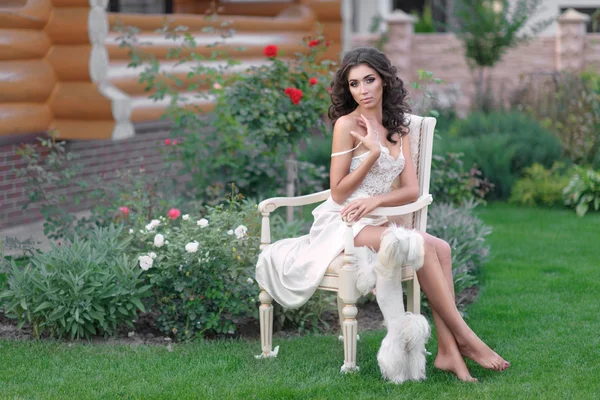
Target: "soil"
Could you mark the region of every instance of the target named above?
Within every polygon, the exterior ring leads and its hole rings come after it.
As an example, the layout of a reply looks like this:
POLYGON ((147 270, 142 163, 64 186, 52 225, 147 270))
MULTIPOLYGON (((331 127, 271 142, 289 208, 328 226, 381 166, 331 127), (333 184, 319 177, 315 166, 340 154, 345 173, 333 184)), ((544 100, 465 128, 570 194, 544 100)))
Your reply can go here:
MULTIPOLYGON (((163 345, 169 343, 173 340, 154 327, 154 316, 150 313, 145 313, 140 315, 135 324, 135 330, 127 327, 119 331, 118 335, 112 338, 106 339, 100 336, 92 338, 91 343, 126 344, 138 345, 143 344, 150 344, 163 345)), ((382 329, 383 317, 375 301, 360 306, 357 318, 359 332, 373 330, 382 329)), ((33 340, 32 328, 26 326, 20 329, 17 328, 17 321, 7 317, 0 311, 0 339, 11 340, 33 340)), ((236 334, 229 337, 247 339, 260 339, 260 333, 258 320, 250 319, 246 321, 240 321, 236 334)), ((340 332, 337 312, 331 312, 323 315, 323 320, 329 325, 328 329, 323 326, 322 332, 331 334, 340 332)), ((294 329, 274 332, 274 337, 292 337, 303 335, 294 329)))

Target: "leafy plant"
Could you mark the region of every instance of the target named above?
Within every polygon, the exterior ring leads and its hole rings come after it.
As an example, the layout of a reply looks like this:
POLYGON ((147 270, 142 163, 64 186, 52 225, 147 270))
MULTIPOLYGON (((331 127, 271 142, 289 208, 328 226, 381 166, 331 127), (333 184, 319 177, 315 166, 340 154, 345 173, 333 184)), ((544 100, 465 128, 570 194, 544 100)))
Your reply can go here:
POLYGON ((25 162, 25 166, 14 170, 16 177, 25 178, 25 184, 29 200, 23 205, 23 210, 27 209, 31 204, 38 204, 40 213, 44 216, 43 233, 51 239, 57 239, 65 237, 72 237, 77 220, 73 214, 66 209, 65 204, 68 198, 77 205, 81 200, 81 195, 77 193, 67 195, 66 190, 74 178, 81 170, 81 166, 72 162, 73 154, 66 151, 65 142, 56 140, 57 132, 51 131, 48 138, 38 138, 39 145, 24 144, 16 149, 16 155, 25 162))
POLYGON ((448 203, 434 203, 428 213, 427 232, 448 242, 452 249, 452 258, 453 274, 457 306, 463 306, 465 299, 463 295, 464 290, 478 284, 477 274, 488 259, 490 246, 486 243, 486 237, 492 232, 491 227, 485 225, 482 220, 473 215, 473 211, 477 203, 473 202, 468 202, 458 207, 448 203))
POLYGON ((143 286, 142 271, 134 260, 129 259, 124 253, 129 241, 122 236, 122 228, 113 226, 107 228, 95 228, 88 241, 75 236, 74 240, 66 240, 62 246, 53 245, 49 252, 35 254, 27 265, 23 267, 12 261, 8 276, 6 288, 0 295, 7 317, 17 319, 19 328, 26 324, 32 325, 35 337, 39 338, 46 329, 52 337, 89 338, 94 335, 112 336, 121 324, 126 324, 132 327, 138 311, 146 311, 141 299, 148 295, 149 286, 143 286))
POLYGON ((533 74, 524 78, 521 89, 516 96, 515 102, 519 108, 529 113, 539 120, 543 126, 554 134, 560 141, 566 157, 578 164, 595 164, 600 167, 600 76, 595 72, 586 72, 579 75, 566 72, 547 74, 533 74))
MULTIPOLYGON (((27 209, 32 205, 38 205, 44 219, 44 234, 50 239, 73 239, 76 234, 83 239, 87 238, 94 227, 104 227, 130 219, 146 220, 151 215, 164 207, 175 183, 158 176, 147 175, 143 169, 135 173, 129 168, 111 171, 108 176, 83 176, 84 167, 74 154, 65 148, 65 141, 55 141, 55 133, 51 133, 49 138, 38 138, 39 146, 26 144, 17 149, 17 155, 25 162, 25 166, 15 170, 17 176, 26 178, 25 186, 30 200, 22 208, 27 209), (90 212, 77 218, 73 211, 73 206, 90 212)), ((6 243, 8 247, 23 251, 30 250, 34 244, 25 242, 19 243, 14 239, 8 238, 6 243)))
POLYGON ((319 59, 318 54, 325 50, 327 43, 320 36, 305 39, 305 51, 291 55, 278 54, 277 46, 271 45, 264 48, 265 58, 263 63, 241 73, 233 68, 240 63, 233 56, 220 49, 234 34, 228 22, 218 18, 217 9, 213 7, 206 15, 207 23, 204 32, 221 35, 219 40, 206 46, 210 51, 203 50, 184 26, 170 27, 167 23, 160 32, 175 44, 167 57, 190 70, 184 80, 161 66, 159 60, 142 50, 137 39, 138 29, 130 27, 118 27, 122 34, 119 38, 120 44, 130 50, 132 66, 142 66, 144 70, 139 80, 148 87, 152 98, 158 100, 169 98, 170 104, 162 118, 172 121, 171 135, 178 138, 167 159, 171 163, 182 161, 181 173, 191 175, 189 189, 202 199, 215 204, 220 196, 215 196, 232 181, 248 196, 268 196, 280 193, 279 188, 294 188, 295 183, 310 186, 325 171, 312 165, 298 165, 295 159, 295 150, 299 142, 323 126, 322 119, 329 101, 325 87, 330 61, 319 59), (214 109, 208 114, 197 105, 199 100, 214 103, 214 109), (310 173, 294 175, 293 171, 302 170, 310 173))
POLYGON ((567 186, 563 192, 566 206, 574 207, 578 216, 582 217, 591 209, 598 211, 600 208, 600 173, 590 169, 587 169, 581 166, 575 166, 573 175, 567 186))
POLYGON ((180 215, 179 210, 171 210, 168 218, 160 217, 148 223, 145 228, 131 233, 134 240, 133 250, 139 255, 140 267, 146 271, 144 276, 153 289, 152 308, 159 314, 156 320, 159 330, 179 340, 187 340, 208 335, 235 333, 237 320, 247 317, 255 317, 257 312, 256 301, 258 290, 252 279, 258 256, 260 237, 259 215, 255 203, 241 202, 241 198, 232 194, 227 204, 207 207, 204 216, 180 215))
POLYGON ((536 163, 531 166, 524 169, 524 176, 516 182, 512 189, 509 202, 516 204, 531 206, 564 206, 563 196, 562 192, 569 182, 569 177, 562 163, 555 163, 551 169, 547 169, 540 164, 536 163))
POLYGON ((326 331, 330 329, 329 323, 322 318, 326 311, 333 311, 337 310, 336 297, 335 293, 319 290, 314 293, 314 294, 304 305, 296 309, 288 309, 274 302, 274 318, 275 330, 295 328, 300 333, 318 333, 322 331, 326 331))
POLYGON ((496 198, 507 199, 514 183, 521 176, 523 169, 537 162, 548 168, 561 158, 561 147, 559 141, 549 132, 540 125, 536 120, 518 112, 509 113, 473 113, 463 120, 455 120, 450 127, 447 137, 442 137, 434 145, 435 153, 442 154, 447 152, 460 153, 464 154, 463 162, 467 165, 476 164, 484 177, 494 184, 495 188, 491 195, 496 198))
POLYGON ((486 194, 495 187, 487 179, 481 177, 481 172, 474 164, 469 171, 464 171, 464 164, 462 160, 463 153, 447 153, 445 157, 433 154, 431 174, 430 191, 436 202, 451 203, 455 205, 459 205, 469 201, 484 201, 486 194))
POLYGON ((486 73, 499 62, 507 51, 529 40, 551 23, 553 19, 540 20, 533 24, 528 24, 539 10, 542 2, 541 0, 519 0, 513 3, 513 8, 509 0, 456 0, 453 12, 456 23, 448 26, 449 30, 453 31, 459 40, 463 43, 465 50, 465 55, 472 68, 476 69, 475 80, 476 93, 475 104, 478 110, 490 111, 488 102, 489 96, 485 96, 485 92, 490 92, 489 81, 486 89, 486 73), (527 30, 523 29, 528 26, 527 30))

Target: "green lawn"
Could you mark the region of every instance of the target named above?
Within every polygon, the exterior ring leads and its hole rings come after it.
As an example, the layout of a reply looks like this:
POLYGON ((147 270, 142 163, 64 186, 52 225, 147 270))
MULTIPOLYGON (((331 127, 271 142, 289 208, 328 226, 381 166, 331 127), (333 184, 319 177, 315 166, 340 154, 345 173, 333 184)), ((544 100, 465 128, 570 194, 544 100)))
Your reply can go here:
MULTIPOLYGON (((484 271, 481 295, 478 301, 468 308, 469 322, 476 332, 512 364, 508 371, 501 373, 490 372, 469 363, 474 375, 480 378, 480 384, 463 384, 450 375, 433 369, 433 357, 428 358, 428 381, 397 386, 382 381, 377 368, 376 353, 384 332, 372 332, 364 335, 359 343, 360 374, 343 375, 338 372, 343 358, 342 346, 334 336, 307 337, 276 341, 281 347, 278 359, 256 360, 252 356, 260 351, 258 341, 232 341, 174 345, 172 353, 164 346, 122 346, 0 341, 0 398, 102 399, 135 398, 281 399, 302 398, 321 399, 374 398, 441 399, 529 398, 542 399, 596 399, 600 393, 600 320, 599 316, 600 284, 600 215, 587 215, 581 220, 571 211, 524 209, 499 204, 480 211, 481 217, 495 229, 491 237, 492 256, 484 271)), ((427 348, 435 354, 436 344, 431 340, 427 348)))

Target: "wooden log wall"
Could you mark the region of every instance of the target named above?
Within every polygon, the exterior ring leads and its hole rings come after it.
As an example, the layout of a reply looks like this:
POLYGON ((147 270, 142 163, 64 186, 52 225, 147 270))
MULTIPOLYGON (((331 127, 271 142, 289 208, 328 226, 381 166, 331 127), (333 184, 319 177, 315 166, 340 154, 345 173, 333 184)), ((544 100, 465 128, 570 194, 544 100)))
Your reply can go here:
POLYGON ((43 31, 50 17, 52 7, 49 0, 29 0, 25 6, 19 7, 15 3, 9 8, 0 8, 0 35, 4 40, 0 41, 0 135, 19 134, 46 131, 52 122, 52 113, 47 102, 55 87, 57 80, 51 65, 45 58, 52 45, 51 38, 43 31))
MULTIPOLYGON (((337 60, 341 58, 342 44, 342 25, 341 0, 304 0, 263 2, 263 1, 234 3, 220 0, 222 1, 217 1, 217 5, 223 8, 222 14, 227 15, 261 17, 274 17, 289 9, 294 4, 307 6, 315 13, 317 22, 322 26, 324 36, 330 41, 331 47, 326 56, 329 58, 337 60)), ((210 6, 212 0, 174 0, 174 12, 193 12, 203 14, 210 6)))
POLYGON ((109 65, 108 54, 104 45, 108 32, 107 16, 105 10, 108 0, 28 0, 23 7, 0 8, 0 33, 6 40, 0 42, 0 75, 8 78, 0 80, 0 135, 14 135, 45 132, 51 129, 58 130, 60 139, 117 139, 133 135, 133 127, 129 121, 131 107, 129 97, 115 89, 106 81, 109 65))

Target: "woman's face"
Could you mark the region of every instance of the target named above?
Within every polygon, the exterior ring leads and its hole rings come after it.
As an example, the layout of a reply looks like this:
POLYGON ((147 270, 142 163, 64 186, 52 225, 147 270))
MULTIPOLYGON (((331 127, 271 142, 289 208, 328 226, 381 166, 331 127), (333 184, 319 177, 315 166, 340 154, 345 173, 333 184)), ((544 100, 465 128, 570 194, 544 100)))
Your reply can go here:
POLYGON ((381 105, 383 90, 383 80, 377 71, 365 64, 361 64, 352 68, 351 68, 348 74, 348 83, 350 92, 357 103, 364 108, 373 108, 381 105))

